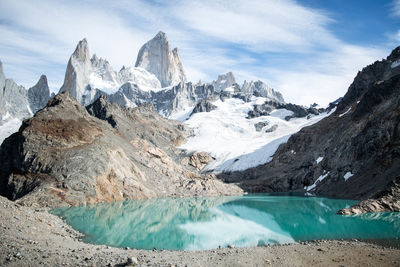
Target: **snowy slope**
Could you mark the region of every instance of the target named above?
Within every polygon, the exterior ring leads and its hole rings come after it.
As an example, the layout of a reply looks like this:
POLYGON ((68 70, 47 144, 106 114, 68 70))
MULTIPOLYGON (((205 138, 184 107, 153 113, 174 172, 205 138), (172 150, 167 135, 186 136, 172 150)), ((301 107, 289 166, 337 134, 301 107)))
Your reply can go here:
POLYGON ((218 108, 210 112, 197 113, 191 116, 185 123, 194 130, 194 135, 184 144, 180 147, 190 152, 197 152, 204 151, 210 153, 216 160, 210 163, 205 170, 213 171, 217 173, 225 171, 234 171, 247 169, 270 161, 272 156, 280 144, 286 142, 291 135, 304 127, 315 123, 325 117, 326 113, 317 116, 313 116, 309 119, 305 118, 296 118, 289 121, 284 120, 285 116, 291 115, 292 112, 284 109, 274 110, 270 115, 251 119, 246 119, 248 113, 254 104, 261 104, 265 102, 266 98, 260 97, 252 97, 251 102, 246 103, 239 99, 234 98, 228 99, 223 102, 219 100, 212 103, 218 108), (259 132, 256 131, 254 124, 267 121, 270 123, 259 132), (277 130, 270 132, 265 131, 275 125, 277 125, 277 130))
POLYGON ((18 130, 22 123, 22 120, 21 120, 17 118, 14 118, 10 120, 1 125, 0 126, 0 146, 4 140, 12 134, 18 131, 18 130))

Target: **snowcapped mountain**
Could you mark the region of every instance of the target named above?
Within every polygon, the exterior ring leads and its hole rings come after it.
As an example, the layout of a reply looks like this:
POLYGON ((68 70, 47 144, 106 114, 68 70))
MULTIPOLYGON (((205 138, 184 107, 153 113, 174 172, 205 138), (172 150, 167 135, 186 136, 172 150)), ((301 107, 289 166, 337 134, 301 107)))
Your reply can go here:
POLYGON ((36 85, 27 90, 22 86, 17 85, 12 79, 7 79, 4 74, 2 63, 0 60, 0 145, 3 141, 3 140, 11 134, 17 131, 21 124, 23 119, 31 117, 36 111, 44 107, 50 97, 46 76, 42 75, 36 85))
MULTIPOLYGON (((290 135, 305 126, 314 123, 324 116, 324 109, 308 109, 295 105, 285 103, 281 94, 260 81, 245 82, 242 86, 238 85, 232 72, 219 75, 217 79, 208 84, 186 82, 185 73, 177 49, 171 50, 169 42, 165 33, 159 32, 155 37, 142 46, 138 54, 135 67, 122 67, 119 72, 114 71, 109 62, 95 54, 90 58, 88 41, 84 39, 79 42, 69 60, 60 92, 67 91, 83 105, 90 105, 103 94, 110 102, 126 108, 133 108, 144 103, 151 103, 159 113, 172 119, 184 121, 195 133, 182 148, 190 152, 208 152, 216 159, 205 168, 216 172, 240 170, 266 163, 270 158, 280 143, 285 142, 290 135)), ((47 80, 42 77, 38 83, 28 91, 32 103, 31 107, 34 113, 42 106, 45 100, 36 97, 41 94, 48 95, 47 80)))
POLYGON ((232 86, 236 84, 236 81, 234 76, 232 72, 229 72, 225 74, 220 74, 217 79, 217 80, 212 82, 212 84, 217 92, 220 92, 232 87, 232 86))
POLYGON ((12 79, 7 79, 4 74, 2 64, 0 60, 0 63, 0 118, 0 125, 6 121, 12 118, 24 118, 32 116, 32 112, 28 100, 28 94, 25 88, 16 84, 12 79))
POLYGON ((123 85, 127 83, 132 83, 139 87, 142 91, 156 90, 160 89, 161 85, 157 77, 144 69, 139 67, 124 67, 117 73, 112 67, 106 59, 100 58, 95 54, 90 58, 89 48, 87 40, 83 39, 78 44, 75 50, 69 60, 65 74, 64 83, 60 89, 60 92, 67 91, 79 101, 83 105, 88 105, 97 99, 102 93, 109 94, 113 94, 123 85))
POLYGON ((257 81, 253 81, 247 82, 245 79, 243 86, 242 85, 242 90, 244 93, 253 94, 258 96, 265 97, 278 102, 284 102, 284 99, 281 93, 276 91, 263 82, 259 80, 257 81))
POLYGON ((136 67, 140 67, 154 74, 158 78, 161 83, 162 87, 174 86, 180 83, 185 83, 187 80, 179 54, 178 47, 171 50, 169 42, 167 37, 164 32, 160 31, 155 37, 142 46, 139 51, 135 66, 136 67))

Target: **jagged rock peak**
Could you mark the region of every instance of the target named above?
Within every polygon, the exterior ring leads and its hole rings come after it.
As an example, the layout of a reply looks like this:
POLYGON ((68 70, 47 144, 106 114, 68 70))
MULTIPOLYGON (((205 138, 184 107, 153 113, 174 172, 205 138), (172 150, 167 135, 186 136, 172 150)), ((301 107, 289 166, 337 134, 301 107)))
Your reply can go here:
POLYGON ((166 32, 161 31, 160 30, 154 38, 155 39, 162 40, 164 42, 168 43, 168 39, 166 34, 164 33, 166 32))
POLYGON ((160 31, 155 37, 142 46, 139 51, 137 59, 134 67, 140 67, 155 75, 159 80, 162 86, 163 87, 172 86, 177 84, 181 82, 186 82, 186 77, 181 60, 179 54, 178 49, 171 50, 169 42, 165 33, 160 31))
POLYGON ((234 76, 232 72, 229 72, 225 74, 220 74, 217 79, 217 80, 212 83, 214 86, 216 91, 219 92, 224 90, 229 87, 230 87, 236 83, 235 77, 234 76))
POLYGON ((79 103, 86 104, 84 95, 89 95, 85 92, 87 84, 89 84, 89 77, 91 70, 91 64, 90 57, 87 40, 85 38, 79 42, 75 50, 69 59, 65 75, 64 82, 59 92, 69 91, 72 96, 76 98, 79 103))
POLYGON ((45 106, 49 100, 50 96, 50 91, 48 85, 47 77, 45 75, 41 75, 41 76, 38 82, 33 87, 29 88, 28 93, 28 99, 32 112, 35 114, 37 111, 45 106))
POLYGON ((85 38, 80 41, 79 42, 73 54, 71 55, 80 61, 86 61, 90 59, 90 56, 88 47, 88 43, 86 38, 85 38))
POLYGON ((277 91, 276 91, 260 80, 247 82, 246 80, 245 80, 242 86, 242 92, 256 95, 257 96, 262 96, 281 103, 284 103, 284 99, 281 93, 277 91))

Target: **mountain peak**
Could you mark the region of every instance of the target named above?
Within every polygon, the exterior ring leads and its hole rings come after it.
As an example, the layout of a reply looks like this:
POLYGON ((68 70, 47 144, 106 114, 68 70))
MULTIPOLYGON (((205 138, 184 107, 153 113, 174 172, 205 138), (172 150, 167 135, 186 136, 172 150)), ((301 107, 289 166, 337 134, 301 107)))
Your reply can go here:
POLYGON ((181 82, 186 82, 186 76, 179 55, 178 49, 176 48, 171 51, 170 45, 166 35, 163 31, 159 31, 155 37, 142 46, 138 54, 136 62, 135 67, 140 67, 155 75, 159 80, 162 86, 163 87, 172 86, 177 84, 181 82))
POLYGON ((163 39, 167 40, 167 37, 165 32, 161 31, 159 31, 155 37, 152 39, 163 39))
POLYGON ((79 42, 72 56, 80 61, 86 61, 90 59, 90 56, 88 47, 88 43, 86 38, 85 38, 80 41, 79 42))
POLYGON ((50 96, 50 91, 49 89, 46 75, 41 75, 40 78, 36 84, 28 90, 28 98, 31 110, 35 114, 37 111, 45 106, 49 100, 50 96))
POLYGON ((42 74, 39 79, 39 80, 36 85, 42 84, 46 84, 46 85, 48 84, 47 77, 46 75, 42 74))

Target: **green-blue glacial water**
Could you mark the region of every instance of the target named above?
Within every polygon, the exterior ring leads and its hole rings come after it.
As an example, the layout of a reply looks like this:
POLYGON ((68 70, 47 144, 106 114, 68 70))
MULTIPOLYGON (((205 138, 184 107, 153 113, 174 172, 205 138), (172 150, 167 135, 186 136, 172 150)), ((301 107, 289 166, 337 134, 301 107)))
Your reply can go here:
POLYGON ((273 244, 289 243, 317 239, 379 239, 398 240, 400 236, 400 213, 375 213, 360 215, 345 216, 335 214, 338 210, 356 203, 356 201, 315 197, 307 197, 292 195, 256 195, 238 196, 236 197, 179 198, 171 198, 105 203, 82 207, 58 208, 51 212, 61 217, 75 229, 85 234, 83 241, 96 244, 104 244, 112 246, 145 249, 193 250, 217 248, 232 245, 240 247, 273 244))

